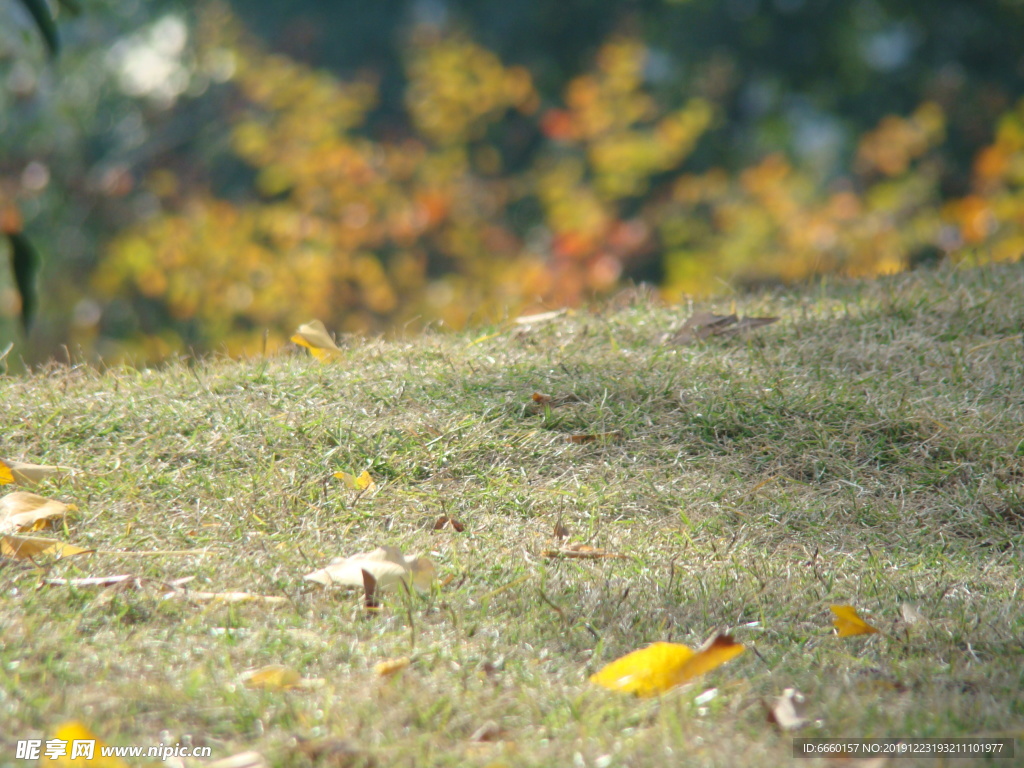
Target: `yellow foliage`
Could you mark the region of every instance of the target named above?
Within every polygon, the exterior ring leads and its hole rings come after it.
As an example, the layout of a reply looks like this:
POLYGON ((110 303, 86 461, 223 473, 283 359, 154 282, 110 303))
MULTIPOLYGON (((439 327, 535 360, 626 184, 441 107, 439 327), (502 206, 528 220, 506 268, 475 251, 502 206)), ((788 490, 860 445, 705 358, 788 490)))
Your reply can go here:
POLYGON ((686 160, 717 117, 712 103, 696 97, 671 106, 659 103, 646 88, 647 47, 636 37, 614 37, 599 49, 592 67, 569 82, 561 104, 542 108, 530 74, 461 35, 423 29, 411 36, 405 98, 414 134, 389 141, 369 138, 361 128, 377 101, 376 84, 367 76, 344 82, 280 55, 270 54, 251 41, 221 4, 203 12, 199 59, 232 58, 232 83, 245 102, 230 127, 230 147, 255 173, 254 200, 242 203, 219 199, 205 190, 188 189, 167 169, 155 172, 149 184, 167 211, 116 238, 94 276, 94 287, 102 296, 158 306, 163 315, 125 350, 151 359, 193 346, 217 347, 233 354, 258 352, 269 340, 277 342, 312 315, 341 332, 377 331, 437 321, 456 327, 583 301, 614 288, 633 264, 657 261, 664 267, 663 295, 670 300, 713 291, 724 281, 794 281, 827 271, 869 276, 900 271, 928 249, 958 254, 967 246, 991 259, 1020 259, 1024 228, 1024 103, 1001 120, 994 142, 976 157, 972 194, 942 205, 934 151, 944 139, 945 119, 939 106, 925 102, 909 116, 888 115, 858 143, 853 172, 828 186, 781 155, 769 155, 736 174, 713 168, 698 175, 683 173, 686 160), (543 145, 523 167, 507 157, 508 115, 529 123, 543 145))

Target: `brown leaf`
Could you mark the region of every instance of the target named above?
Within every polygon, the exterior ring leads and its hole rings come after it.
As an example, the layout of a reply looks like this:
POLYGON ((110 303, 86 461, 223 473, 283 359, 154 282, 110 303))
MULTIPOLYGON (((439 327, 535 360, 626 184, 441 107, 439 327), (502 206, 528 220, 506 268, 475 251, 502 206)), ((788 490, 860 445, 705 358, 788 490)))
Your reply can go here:
POLYGON ((571 534, 569 527, 563 523, 561 517, 556 522, 553 529, 553 533, 554 537, 560 539, 569 537, 571 534))
POLYGON ((488 721, 483 724, 469 737, 469 741, 474 742, 494 742, 502 740, 506 732, 495 721, 488 721))
POLYGON ((578 434, 566 436, 572 444, 586 444, 594 442, 608 442, 622 440, 624 436, 621 431, 615 431, 611 432, 587 434, 578 434))
POLYGON ((433 522, 433 530, 441 530, 447 527, 451 528, 458 532, 463 532, 465 529, 465 525, 458 520, 447 515, 441 515, 433 522))
POLYGON ((801 713, 804 700, 804 696, 793 688, 786 688, 781 695, 769 704, 765 703, 768 714, 769 722, 773 723, 782 731, 796 730, 808 724, 809 720, 803 717, 801 713))
POLYGON ((548 558, 600 559, 609 558, 628 559, 627 555, 612 553, 605 550, 582 544, 565 545, 557 549, 546 550, 542 552, 542 556, 548 558))
POLYGON ((377 584, 377 578, 365 568, 361 569, 364 592, 364 604, 366 608, 376 608, 380 605, 376 598, 377 584))
POLYGON ((681 327, 667 340, 671 343, 684 345, 709 338, 713 336, 733 335, 776 322, 780 318, 774 317, 752 317, 738 318, 736 314, 724 315, 718 315, 708 312, 697 312, 683 323, 681 327))
POLYGON ((545 394, 535 391, 531 397, 532 402, 527 405, 527 411, 532 414, 536 414, 543 413, 545 409, 552 409, 570 404, 583 402, 578 395, 572 393, 556 396, 545 394))

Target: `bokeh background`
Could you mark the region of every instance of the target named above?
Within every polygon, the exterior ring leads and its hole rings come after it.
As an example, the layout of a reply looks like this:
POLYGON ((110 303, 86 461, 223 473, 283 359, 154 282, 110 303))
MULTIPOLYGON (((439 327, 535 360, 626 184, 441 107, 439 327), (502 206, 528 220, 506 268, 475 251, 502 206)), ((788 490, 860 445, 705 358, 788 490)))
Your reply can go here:
POLYGON ((526 312, 583 303, 633 283, 651 283, 669 302, 825 274, 877 275, 949 261, 1018 260, 1024 252, 1024 6, 1021 0, 390 0, 175 2, 167 0, 85 0, 78 15, 57 8, 62 51, 52 62, 22 2, 0 0, 0 223, 23 231, 44 255, 38 320, 25 339, 6 253, 0 252, 0 346, 15 340, 17 354, 31 363, 56 355, 147 364, 178 353, 246 354, 282 345, 296 325, 316 316, 337 332, 412 332, 428 325, 459 328, 526 312))

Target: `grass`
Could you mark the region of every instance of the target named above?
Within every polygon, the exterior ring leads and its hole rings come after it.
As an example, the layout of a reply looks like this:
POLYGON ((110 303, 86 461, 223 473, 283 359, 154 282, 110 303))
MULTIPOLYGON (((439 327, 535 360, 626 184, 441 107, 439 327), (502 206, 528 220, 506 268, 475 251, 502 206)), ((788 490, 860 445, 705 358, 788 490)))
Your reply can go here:
POLYGON ((329 365, 287 351, 258 360, 177 362, 153 371, 54 365, 29 375, 0 378, 0 456, 77 467, 81 474, 38 491, 79 506, 58 536, 98 553, 42 563, 0 560, 0 764, 13 764, 17 739, 48 738, 64 720, 81 720, 109 744, 210 746, 215 758, 255 749, 272 765, 487 766, 824 765, 820 760, 791 760, 793 736, 886 737, 1020 736, 1024 728, 1024 556, 1024 302, 1024 265, 914 273, 872 282, 832 282, 809 289, 735 297, 739 313, 780 315, 781 322, 743 336, 676 348, 663 340, 689 314, 639 293, 532 328, 429 335, 401 341, 355 340, 329 365), (596 688, 586 678, 606 662, 655 640, 699 644, 720 627, 755 651, 660 699, 641 700, 596 688), (354 593, 304 582, 301 577, 331 560, 386 544, 431 555, 444 582, 428 595, 390 593, 380 611, 367 611, 354 593), (186 577, 191 589, 284 596, 283 605, 164 600, 155 584, 186 577), (809 727, 785 735, 766 722, 763 703, 790 686, 805 694, 809 727), (257 691, 239 682, 244 670, 281 663, 323 683, 309 690, 257 691), (577 541, 627 556, 603 560, 548 560, 559 519, 577 541), (831 631, 830 603, 852 603, 882 634, 840 639, 831 631), (131 574, 150 580, 139 589, 45 586, 41 578, 131 574), (367 469, 379 485, 376 495, 358 495, 331 475, 367 469), (532 392, 577 396, 580 402, 537 413, 529 405, 532 392), (402 655, 413 663, 394 678, 380 678, 372 665, 402 655), (343 738, 346 750, 316 759, 307 745, 343 738), (621 432, 621 438, 574 445, 567 434, 621 432), (903 602, 915 604, 929 621, 908 626, 899 616, 903 602), (466 531, 431 528, 441 513, 459 519, 466 531), (472 739, 489 722, 491 739, 472 739))

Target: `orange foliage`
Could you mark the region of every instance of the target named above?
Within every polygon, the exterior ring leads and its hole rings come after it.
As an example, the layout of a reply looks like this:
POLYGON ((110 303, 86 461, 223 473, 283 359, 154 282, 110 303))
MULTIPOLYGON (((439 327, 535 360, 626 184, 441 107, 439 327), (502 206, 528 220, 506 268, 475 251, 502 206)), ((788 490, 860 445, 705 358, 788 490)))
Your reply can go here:
POLYGON ((208 10, 200 33, 207 52, 231 51, 236 63, 233 85, 246 102, 230 126, 231 150, 254 170, 257 196, 247 204, 220 200, 205 190, 185 189, 171 170, 159 170, 150 181, 150 191, 163 199, 167 211, 115 239, 94 278, 102 295, 159 306, 173 330, 152 328, 133 351, 148 358, 194 343, 238 353, 262 347, 264 328, 281 344, 290 330, 314 315, 335 331, 367 331, 437 320, 456 327, 546 306, 575 303, 615 287, 635 259, 658 259, 665 267, 664 293, 669 299, 710 292, 720 280, 797 280, 823 271, 868 275, 900 271, 921 249, 985 246, 994 258, 1019 258, 1024 244, 1024 102, 1000 123, 995 140, 975 161, 975 190, 968 198, 942 204, 933 152, 943 139, 944 117, 938 105, 924 103, 909 117, 887 116, 858 143, 854 174, 826 188, 781 155, 770 155, 733 177, 717 168, 698 174, 682 174, 682 166, 715 117, 711 103, 694 97, 674 109, 660 106, 644 87, 647 48, 636 38, 614 38, 599 50, 593 69, 568 83, 562 104, 542 106, 529 74, 462 36, 420 31, 410 41, 406 102, 413 133, 392 141, 374 140, 360 130, 376 102, 376 85, 369 77, 344 82, 257 47, 221 6, 208 10), (522 168, 507 169, 500 136, 511 113, 528 122, 545 144, 522 168), (536 211, 525 222, 516 206, 536 211))

